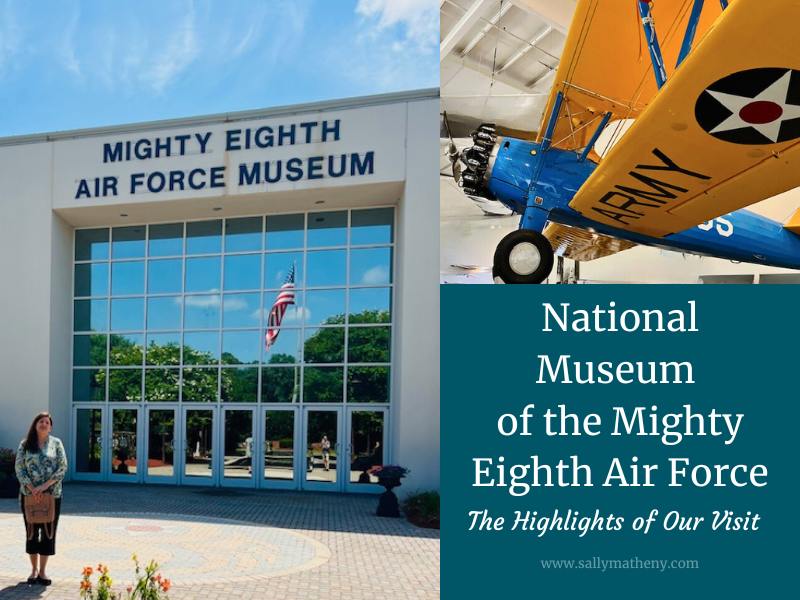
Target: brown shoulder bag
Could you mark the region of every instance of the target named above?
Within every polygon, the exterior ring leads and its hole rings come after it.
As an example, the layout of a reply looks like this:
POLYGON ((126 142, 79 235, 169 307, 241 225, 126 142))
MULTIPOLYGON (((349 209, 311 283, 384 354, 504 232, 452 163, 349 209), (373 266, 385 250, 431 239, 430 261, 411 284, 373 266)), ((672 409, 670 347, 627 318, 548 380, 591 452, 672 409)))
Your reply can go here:
POLYGON ((27 523, 27 532, 30 541, 33 537, 34 524, 43 524, 45 533, 49 539, 53 539, 53 526, 55 518, 55 499, 53 493, 42 493, 38 503, 32 495, 24 495, 24 506, 27 523))

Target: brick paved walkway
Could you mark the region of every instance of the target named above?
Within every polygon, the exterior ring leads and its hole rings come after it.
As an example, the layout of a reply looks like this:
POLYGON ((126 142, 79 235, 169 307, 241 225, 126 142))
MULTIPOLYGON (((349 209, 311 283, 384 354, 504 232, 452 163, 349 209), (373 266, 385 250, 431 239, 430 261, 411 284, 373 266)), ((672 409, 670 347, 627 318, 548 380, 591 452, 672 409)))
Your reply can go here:
POLYGON ((25 584, 30 567, 24 551, 24 530, 16 499, 0 499, 0 600, 24 599, 77 600, 82 567, 108 564, 116 591, 123 591, 133 577, 132 553, 137 552, 141 564, 153 559, 160 563, 162 573, 173 580, 171 600, 281 599, 320 598, 328 599, 439 599, 439 531, 416 529, 405 520, 374 517, 378 496, 100 484, 66 483, 56 554, 48 566, 48 576, 54 580, 50 588, 25 584))

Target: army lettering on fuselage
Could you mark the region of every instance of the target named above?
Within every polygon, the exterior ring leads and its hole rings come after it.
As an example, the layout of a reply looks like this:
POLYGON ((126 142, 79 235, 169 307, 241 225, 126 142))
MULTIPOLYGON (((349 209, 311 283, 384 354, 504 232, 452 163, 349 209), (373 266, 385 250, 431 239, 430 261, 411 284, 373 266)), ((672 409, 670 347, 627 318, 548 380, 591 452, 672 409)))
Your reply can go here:
POLYGON ((685 182, 685 178, 674 178, 673 173, 702 180, 709 180, 710 176, 705 175, 681 168, 658 149, 654 149, 652 153, 664 164, 658 165, 637 165, 628 175, 649 188, 645 190, 621 185, 617 185, 597 202, 605 206, 601 208, 595 207, 591 209, 609 218, 616 221, 623 225, 630 225, 632 221, 638 219, 646 214, 643 210, 663 207, 668 201, 676 198, 681 194, 685 194, 689 189, 677 184, 685 182), (657 171, 662 172, 656 177, 638 171, 657 171), (668 178, 672 181, 663 181, 668 178))

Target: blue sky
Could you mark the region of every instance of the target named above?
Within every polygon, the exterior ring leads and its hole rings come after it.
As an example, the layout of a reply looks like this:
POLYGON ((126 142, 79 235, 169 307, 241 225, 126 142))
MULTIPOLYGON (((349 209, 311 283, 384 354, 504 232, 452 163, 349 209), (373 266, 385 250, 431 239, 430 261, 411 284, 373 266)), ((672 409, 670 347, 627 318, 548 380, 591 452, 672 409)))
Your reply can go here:
POLYGON ((156 1, 0 0, 0 137, 211 114, 439 86, 438 46, 439 17, 437 0, 164 0, 156 1))

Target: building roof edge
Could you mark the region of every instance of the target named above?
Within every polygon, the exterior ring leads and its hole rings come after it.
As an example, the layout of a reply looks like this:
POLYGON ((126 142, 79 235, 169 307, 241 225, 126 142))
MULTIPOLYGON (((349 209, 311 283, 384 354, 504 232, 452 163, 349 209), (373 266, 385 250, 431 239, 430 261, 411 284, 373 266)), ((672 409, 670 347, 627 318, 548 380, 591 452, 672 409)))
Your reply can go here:
POLYGON ((64 131, 4 137, 0 138, 0 146, 5 146, 46 142, 111 134, 121 134, 198 125, 203 125, 296 115, 313 112, 321 112, 359 108, 387 104, 394 104, 439 98, 439 88, 426 88, 424 89, 329 100, 270 108, 266 108, 181 118, 64 131))

